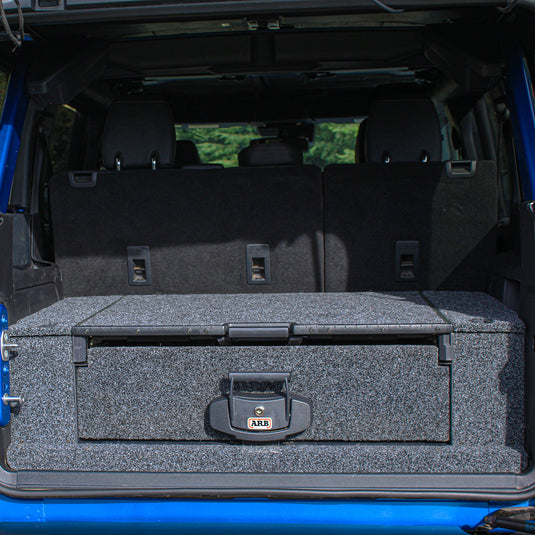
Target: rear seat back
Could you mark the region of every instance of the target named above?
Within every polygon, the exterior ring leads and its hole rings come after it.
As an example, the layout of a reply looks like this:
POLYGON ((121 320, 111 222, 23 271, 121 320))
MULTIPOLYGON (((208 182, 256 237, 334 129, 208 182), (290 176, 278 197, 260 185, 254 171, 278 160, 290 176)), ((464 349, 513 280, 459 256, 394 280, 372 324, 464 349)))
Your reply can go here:
MULTIPOLYGON (((67 173, 56 175, 50 179, 50 196, 56 259, 63 273, 65 296, 112 294, 291 292, 321 291, 323 287, 322 178, 320 169, 313 166, 290 166, 229 169, 131 169, 129 165, 126 170, 88 173, 67 173)), ((113 148, 129 163, 131 154, 130 137, 126 136, 128 146, 113 148)), ((115 162, 115 152, 104 146, 109 162, 115 162)), ((165 124, 161 131, 170 131, 165 124)), ((166 147, 169 140, 161 140, 166 147)), ((118 113, 115 120, 122 120, 118 113)))
POLYGON ((486 290, 490 262, 496 246, 495 230, 497 219, 496 165, 489 161, 440 163, 440 133, 435 111, 430 101, 410 101, 389 101, 383 109, 380 102, 371 107, 368 120, 366 142, 367 163, 328 166, 325 170, 325 235, 326 291, 398 290, 421 289, 486 290))

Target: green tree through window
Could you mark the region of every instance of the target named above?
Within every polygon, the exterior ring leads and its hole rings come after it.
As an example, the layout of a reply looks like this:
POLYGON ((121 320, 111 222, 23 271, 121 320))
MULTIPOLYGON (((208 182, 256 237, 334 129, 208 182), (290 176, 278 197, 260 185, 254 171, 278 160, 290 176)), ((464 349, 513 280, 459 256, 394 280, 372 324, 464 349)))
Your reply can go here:
MULTIPOLYGON (((178 125, 176 129, 177 139, 193 141, 196 145, 202 162, 212 164, 217 163, 227 167, 239 166, 237 156, 240 151, 248 146, 251 140, 260 137, 257 128, 251 125, 229 126, 186 126, 178 125)), ((309 150, 304 153, 304 163, 313 164, 323 168, 328 164, 337 163, 355 163, 355 144, 358 131, 358 124, 319 123, 315 128, 315 139, 309 150)))
POLYGON ((304 162, 308 164, 313 164, 318 166, 323 169, 327 164, 350 163, 355 163, 355 147, 359 124, 349 124, 321 123, 315 126, 315 139, 308 152, 304 153, 304 162))

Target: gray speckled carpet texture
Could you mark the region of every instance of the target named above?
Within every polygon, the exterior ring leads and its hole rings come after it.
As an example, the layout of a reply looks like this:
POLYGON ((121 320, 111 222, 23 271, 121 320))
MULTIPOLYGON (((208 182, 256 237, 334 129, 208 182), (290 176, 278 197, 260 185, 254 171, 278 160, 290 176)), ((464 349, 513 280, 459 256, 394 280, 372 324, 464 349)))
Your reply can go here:
POLYGON ((369 292, 365 293, 119 296, 67 298, 10 326, 11 337, 21 346, 11 365, 11 392, 24 394, 27 402, 12 415, 12 441, 6 458, 13 469, 211 472, 420 473, 519 473, 528 465, 523 446, 523 358, 524 326, 516 314, 486 294, 473 292, 369 292), (262 444, 240 443, 213 430, 207 420, 207 406, 213 398, 228 393, 229 371, 291 371, 290 390, 313 401, 313 423, 305 432, 280 443, 262 444), (73 365, 73 329, 204 326, 225 326, 245 323, 286 323, 303 333, 322 325, 336 328, 377 327, 379 335, 374 338, 333 339, 299 345, 218 345, 214 339, 182 345, 163 341, 129 344, 119 341, 89 344, 85 365, 73 365), (391 326, 422 327, 440 332, 453 331, 454 358, 452 365, 441 364, 435 338, 380 338, 391 326))

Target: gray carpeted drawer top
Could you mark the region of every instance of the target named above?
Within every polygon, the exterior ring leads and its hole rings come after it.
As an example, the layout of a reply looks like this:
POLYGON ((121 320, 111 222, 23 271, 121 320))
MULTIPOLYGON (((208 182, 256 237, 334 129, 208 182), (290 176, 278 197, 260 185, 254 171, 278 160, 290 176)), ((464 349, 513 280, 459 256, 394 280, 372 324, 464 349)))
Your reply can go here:
POLYGON ((13 336, 70 335, 73 327, 184 326, 192 325, 215 326, 231 323, 291 323, 295 325, 394 326, 435 325, 439 327, 452 325, 457 332, 523 332, 524 327, 517 315, 486 294, 474 292, 390 292, 381 293, 363 292, 358 293, 248 294, 218 295, 145 295, 68 298, 21 320, 10 328, 13 336))

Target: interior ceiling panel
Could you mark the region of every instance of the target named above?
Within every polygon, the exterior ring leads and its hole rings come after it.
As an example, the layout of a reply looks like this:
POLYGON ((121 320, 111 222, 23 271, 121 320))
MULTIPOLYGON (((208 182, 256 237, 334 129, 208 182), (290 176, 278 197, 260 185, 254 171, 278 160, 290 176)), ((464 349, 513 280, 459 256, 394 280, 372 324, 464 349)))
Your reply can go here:
POLYGON ((422 68, 430 65, 424 55, 423 36, 421 30, 392 31, 358 30, 338 32, 312 32, 248 33, 214 36, 194 36, 110 43, 108 78, 115 78, 123 76, 141 75, 145 77, 185 74, 227 74, 295 71, 342 70, 412 66, 422 68))
MULTIPOLYGON (((218 34, 231 32, 250 31, 250 21, 245 17, 228 18, 191 20, 146 20, 138 22, 128 20, 121 23, 113 22, 57 24, 48 25, 35 19, 29 24, 29 31, 33 33, 34 37, 43 39, 76 38, 117 40, 175 36, 183 34, 218 34)), ((403 28, 416 28, 432 24, 444 24, 467 17, 467 9, 438 9, 437 10, 411 11, 399 14, 381 13, 364 13, 356 14, 344 13, 343 17, 338 14, 331 14, 300 16, 284 15, 264 18, 258 17, 257 22, 261 25, 267 23, 267 19, 273 18, 281 30, 331 28, 403 28)), ((475 17, 480 13, 487 13, 486 9, 472 9, 475 17)))

